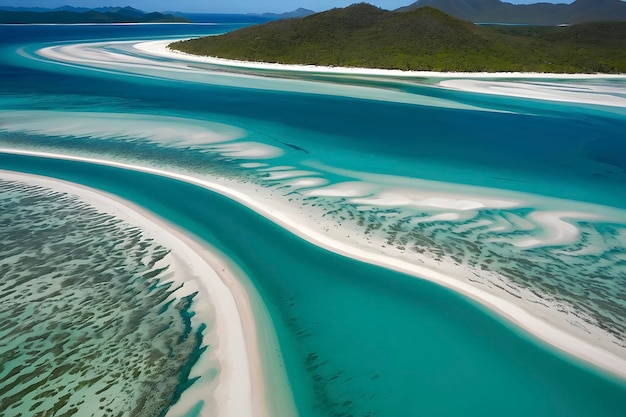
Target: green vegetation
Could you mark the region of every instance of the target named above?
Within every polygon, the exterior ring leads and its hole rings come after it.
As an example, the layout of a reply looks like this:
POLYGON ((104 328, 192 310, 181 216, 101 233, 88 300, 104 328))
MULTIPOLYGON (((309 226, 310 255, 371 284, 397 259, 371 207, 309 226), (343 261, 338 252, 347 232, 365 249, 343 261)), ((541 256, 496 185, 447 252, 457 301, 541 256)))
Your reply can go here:
POLYGON ((556 3, 549 3, 545 1, 529 2, 532 4, 511 4, 510 0, 420 0, 408 6, 397 9, 397 11, 406 11, 422 7, 434 7, 457 18, 473 22, 492 23, 512 23, 516 24, 553 25, 606 21, 626 21, 626 2, 619 0, 576 0, 572 2, 561 1, 556 3))
POLYGON ((569 73, 626 73, 626 23, 613 22, 590 23, 567 27, 478 26, 452 17, 436 9, 427 7, 403 12, 386 11, 367 4, 357 4, 344 9, 336 9, 302 18, 276 21, 262 25, 252 26, 223 35, 178 42, 169 45, 174 49, 193 54, 243 60, 296 64, 412 70, 451 71, 511 71, 569 73))

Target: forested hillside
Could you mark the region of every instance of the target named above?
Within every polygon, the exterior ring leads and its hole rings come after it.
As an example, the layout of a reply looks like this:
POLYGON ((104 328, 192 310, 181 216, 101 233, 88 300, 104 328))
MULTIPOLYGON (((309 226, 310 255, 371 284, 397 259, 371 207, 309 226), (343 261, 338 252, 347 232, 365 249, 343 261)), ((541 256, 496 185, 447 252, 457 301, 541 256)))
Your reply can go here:
POLYGON ((358 4, 342 9, 336 9, 302 18, 277 21, 238 30, 224 35, 203 38, 174 43, 171 47, 188 53, 242 60, 297 64, 415 70, 456 71, 505 71, 609 73, 626 72, 626 23, 594 23, 565 27, 484 27, 454 18, 434 8, 420 8, 404 12, 391 12, 366 4, 358 4))

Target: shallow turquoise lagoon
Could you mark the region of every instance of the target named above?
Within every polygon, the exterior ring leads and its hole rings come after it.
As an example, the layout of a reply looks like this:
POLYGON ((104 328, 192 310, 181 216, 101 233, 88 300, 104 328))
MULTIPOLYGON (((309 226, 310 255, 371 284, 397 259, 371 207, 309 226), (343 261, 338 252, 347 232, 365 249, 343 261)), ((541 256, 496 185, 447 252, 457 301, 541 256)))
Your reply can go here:
POLYGON ((302 416, 395 416, 400 415, 463 416, 561 416, 618 416, 623 409, 626 386, 555 353, 465 298, 430 283, 342 257, 315 247, 290 234, 253 212, 221 196, 184 183, 139 173, 81 163, 2 155, 0 159, 3 168, 59 178, 106 190, 138 203, 218 247, 245 271, 267 304, 275 324, 299 411, 302 416))
POLYGON ((166 265, 169 250, 145 236, 143 231, 93 207, 78 198, 43 187, 26 183, 18 177, 0 180, 0 223, 2 227, 0 234, 0 352, 2 387, 0 391, 0 407, 3 416, 44 415, 92 415, 109 416, 122 414, 163 416, 194 380, 190 375, 191 367, 210 346, 203 346, 204 323, 192 323, 194 294, 171 283, 166 265))
MULTIPOLYGON (((313 208, 327 221, 401 251, 451 263, 478 273, 485 271, 573 313, 583 327, 592 324, 623 345, 626 341, 626 110, 622 107, 491 96, 433 87, 437 79, 353 77, 315 73, 294 74, 220 67, 208 64, 180 64, 171 59, 150 57, 121 41, 183 37, 227 31, 242 25, 225 23, 220 25, 62 26, 0 27, 0 147, 61 153, 134 163, 198 176, 223 177, 271 192, 278 204, 301 204, 304 213, 313 208), (467 186, 478 186, 481 196, 469 209, 387 203, 428 189, 471 200, 467 186), (328 192, 357 183, 357 195, 328 192), (484 203, 490 199, 516 201, 512 206, 484 203), (556 222, 566 229, 564 241, 553 226, 556 222), (43 47, 53 47, 54 57, 41 54, 43 47), (563 219, 553 214, 576 211, 563 219), (74 48, 78 42, 100 43, 74 48), (438 181, 425 187, 421 180, 438 181)), ((268 307, 300 416, 621 416, 626 405, 626 384, 551 349, 476 303, 432 283, 336 255, 307 243, 243 206, 206 190, 165 178, 91 164, 0 154, 0 168, 60 178, 110 192, 139 204, 221 250, 246 273, 268 307)), ((624 80, 560 80, 565 89, 582 89, 592 96, 610 91, 614 98, 626 98, 624 80)), ((160 324, 160 304, 147 305, 146 328, 160 324)), ((177 363, 193 362, 202 347, 191 344, 177 363)), ((185 323, 185 315, 170 327, 172 332, 185 323)), ((0 380, 12 370, 0 370, 0 380)))

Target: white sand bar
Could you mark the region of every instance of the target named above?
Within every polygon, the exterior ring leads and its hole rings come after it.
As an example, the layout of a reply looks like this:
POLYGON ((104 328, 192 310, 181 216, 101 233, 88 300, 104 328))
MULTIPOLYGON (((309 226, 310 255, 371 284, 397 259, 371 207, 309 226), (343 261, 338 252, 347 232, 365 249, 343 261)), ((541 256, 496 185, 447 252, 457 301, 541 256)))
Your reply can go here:
POLYGON ((200 244, 184 234, 174 226, 130 202, 110 194, 73 183, 51 178, 0 170, 0 178, 22 182, 67 193, 78 197, 102 212, 111 214, 142 230, 143 234, 172 251, 167 258, 173 278, 177 283, 182 284, 185 294, 200 292, 192 305, 194 326, 204 323, 209 324, 209 330, 205 331, 203 343, 218 347, 208 355, 203 355, 192 369, 190 377, 200 377, 168 412, 168 416, 185 415, 195 404, 204 403, 200 416, 240 417, 245 416, 273 417, 278 415, 286 417, 296 415, 290 394, 279 405, 280 413, 268 406, 255 317, 248 292, 241 283, 242 277, 234 274, 227 262, 204 244, 200 244), (217 364, 219 371, 218 377, 214 381, 210 374, 217 364), (213 323, 216 331, 210 331, 213 323))
POLYGON ((214 57, 193 55, 169 48, 169 41, 152 41, 135 44, 134 48, 153 55, 194 62, 199 62, 228 67, 281 71, 391 77, 441 79, 437 86, 445 88, 477 93, 502 95, 515 97, 622 107, 626 107, 626 84, 606 86, 607 80, 626 80, 626 74, 564 74, 542 73, 502 72, 453 72, 411 71, 369 68, 336 67, 308 65, 297 65, 233 60, 214 57), (605 84, 592 84, 587 81, 604 80, 605 84), (572 83, 576 80, 588 82, 582 83, 572 83), (528 80, 538 80, 533 83, 528 80), (564 83, 564 79, 571 82, 564 83))
POLYGON ((465 79, 443 80, 438 84, 446 88, 463 91, 487 94, 555 101, 603 105, 619 107, 626 107, 626 84, 608 86, 584 83, 576 84, 557 82, 543 83, 537 82, 509 81, 465 79))
POLYGON ((0 152, 79 161, 128 169, 172 178, 200 186, 219 193, 243 204, 260 214, 310 242, 337 253, 365 262, 382 266, 434 282, 461 293, 481 303, 525 329, 531 334, 567 353, 623 378, 626 378, 626 352, 622 349, 594 334, 578 331, 562 321, 560 313, 550 310, 540 310, 514 297, 507 298, 477 287, 457 276, 458 271, 448 268, 437 269, 415 263, 401 257, 392 256, 375 247, 361 245, 338 234, 329 234, 314 224, 304 221, 299 209, 282 206, 273 199, 262 200, 249 192, 244 192, 226 183, 197 178, 184 174, 165 171, 160 169, 98 159, 40 152, 0 148, 0 152))

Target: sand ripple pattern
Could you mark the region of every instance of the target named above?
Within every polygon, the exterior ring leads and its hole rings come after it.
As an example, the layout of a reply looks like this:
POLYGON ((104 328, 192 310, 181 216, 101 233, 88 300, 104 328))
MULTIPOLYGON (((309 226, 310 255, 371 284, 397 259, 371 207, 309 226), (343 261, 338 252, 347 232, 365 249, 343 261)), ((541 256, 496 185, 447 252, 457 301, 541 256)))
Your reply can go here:
MULTIPOLYGON (((311 160, 307 151, 285 141, 276 140, 266 143, 250 132, 242 138, 243 129, 212 123, 188 122, 185 129, 155 129, 167 126, 172 120, 147 117, 147 124, 155 123, 154 135, 138 137, 132 129, 122 134, 118 131, 127 121, 142 123, 143 115, 129 114, 118 120, 117 115, 100 113, 89 114, 56 112, 12 112, 0 129, 9 134, 1 140, 9 146, 45 148, 70 154, 105 155, 117 160, 162 168, 175 172, 187 172, 197 177, 229 179, 229 186, 255 194, 257 199, 307 214, 298 218, 326 232, 339 241, 346 240, 446 275, 525 305, 538 316, 573 330, 592 343, 603 339, 605 347, 621 355, 626 347, 626 212, 602 206, 514 192, 333 168, 311 160), (55 119, 75 120, 74 130, 65 128, 61 137, 55 119), (190 137, 223 140, 223 135, 239 138, 217 143, 205 140, 191 144, 190 137)), ((183 126, 186 119, 175 119, 177 126, 183 126)))
POLYGON ((280 187, 291 195, 303 195, 302 204, 318 209, 328 220, 326 230, 333 234, 349 233, 353 239, 364 239, 368 246, 380 246, 384 252, 435 270, 439 270, 480 287, 487 287, 490 292, 502 293, 544 309, 561 313, 568 322, 593 338, 598 336, 597 327, 601 328, 616 347, 626 347, 626 227, 623 213, 604 216, 595 212, 558 210, 521 200, 511 200, 509 207, 498 206, 505 202, 476 197, 473 205, 468 195, 450 193, 444 198, 434 196, 431 189, 406 189, 402 192, 394 190, 395 200, 388 195, 384 185, 353 182, 342 195, 336 191, 342 187, 336 184, 323 188, 294 190, 292 184, 280 187), (367 194, 376 189, 367 197, 353 197, 359 187, 367 194))
POLYGON ((189 370, 205 347, 201 346, 203 328, 192 328, 190 320, 193 294, 184 296, 180 289, 163 282, 168 281, 168 250, 143 236, 141 231, 108 214, 103 214, 74 196, 15 181, 0 180, 0 382, 0 408, 2 416, 163 416, 189 383, 189 370))

